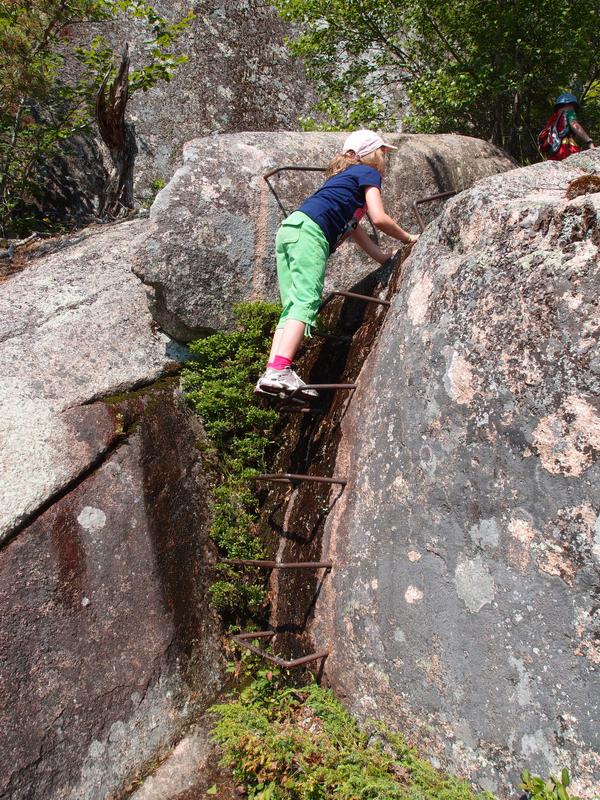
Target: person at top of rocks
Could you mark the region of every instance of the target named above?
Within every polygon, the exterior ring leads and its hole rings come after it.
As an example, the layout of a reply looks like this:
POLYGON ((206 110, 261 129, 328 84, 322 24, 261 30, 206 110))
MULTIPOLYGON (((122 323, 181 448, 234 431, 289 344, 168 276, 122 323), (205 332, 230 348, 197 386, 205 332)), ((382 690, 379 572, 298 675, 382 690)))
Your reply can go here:
POLYGON ((549 160, 562 160, 575 153, 580 152, 582 148, 577 143, 576 139, 589 148, 595 147, 592 139, 577 119, 577 112, 579 105, 577 98, 574 94, 567 92, 558 96, 555 102, 553 113, 540 134, 539 140, 540 148, 549 160))
MULTIPOLYGON (((276 329, 266 369, 257 381, 255 393, 274 395, 293 392, 306 385, 291 367, 305 333, 310 336, 320 305, 327 259, 349 236, 370 256, 381 265, 394 254, 382 250, 358 224, 367 210, 372 223, 384 233, 404 243, 414 243, 419 236, 408 233, 385 212, 380 191, 385 168, 385 153, 396 149, 371 130, 358 130, 347 137, 342 152, 333 159, 326 171, 327 178, 320 188, 310 196, 281 224, 276 237, 277 274, 283 310, 276 329)), ((309 389, 301 394, 316 397, 317 391, 309 389)))

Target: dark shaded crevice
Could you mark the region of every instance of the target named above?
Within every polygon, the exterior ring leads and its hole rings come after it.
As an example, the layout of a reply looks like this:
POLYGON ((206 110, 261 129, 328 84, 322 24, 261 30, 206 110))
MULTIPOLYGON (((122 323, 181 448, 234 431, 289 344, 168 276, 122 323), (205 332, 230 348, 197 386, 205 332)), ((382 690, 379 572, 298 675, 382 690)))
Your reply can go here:
POLYGON ((137 393, 143 393, 151 390, 158 385, 169 381, 179 374, 184 365, 176 361, 171 361, 166 363, 161 374, 158 378, 142 379, 127 386, 121 389, 117 388, 108 392, 104 392, 91 396, 90 398, 63 409, 63 413, 73 408, 84 407, 92 405, 98 402, 103 402, 109 404, 116 404, 121 402, 137 393))
MULTIPOLYGON (((261 533, 283 561, 319 561, 322 555, 322 533, 330 512, 343 493, 340 487, 304 481, 292 489, 283 485, 272 487, 266 498, 261 519, 261 533)), ((346 341, 326 339, 318 345, 309 345, 299 366, 300 373, 312 383, 355 383, 385 319, 386 309, 382 306, 346 297, 331 303, 323 317, 328 329, 351 338, 346 341)), ((334 474, 338 447, 341 437, 341 422, 352 400, 352 393, 332 392, 323 399, 320 417, 290 418, 282 433, 282 444, 272 471, 329 476, 334 474)), ((307 631, 320 593, 327 576, 305 570, 278 570, 272 579, 273 603, 271 610, 272 627, 278 634, 273 641, 273 651, 284 658, 295 658, 314 650, 316 645, 308 639, 307 631)), ((359 294, 391 298, 397 289, 403 260, 402 255, 384 275, 380 269, 351 289, 359 294)))

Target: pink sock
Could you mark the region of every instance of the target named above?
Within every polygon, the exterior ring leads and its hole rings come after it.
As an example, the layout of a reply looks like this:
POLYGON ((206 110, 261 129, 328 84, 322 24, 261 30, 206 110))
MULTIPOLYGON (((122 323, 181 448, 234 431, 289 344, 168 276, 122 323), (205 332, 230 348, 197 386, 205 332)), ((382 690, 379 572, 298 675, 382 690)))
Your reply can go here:
POLYGON ((292 359, 287 358, 282 356, 276 355, 272 362, 268 363, 267 366, 276 370, 280 371, 292 365, 292 359))

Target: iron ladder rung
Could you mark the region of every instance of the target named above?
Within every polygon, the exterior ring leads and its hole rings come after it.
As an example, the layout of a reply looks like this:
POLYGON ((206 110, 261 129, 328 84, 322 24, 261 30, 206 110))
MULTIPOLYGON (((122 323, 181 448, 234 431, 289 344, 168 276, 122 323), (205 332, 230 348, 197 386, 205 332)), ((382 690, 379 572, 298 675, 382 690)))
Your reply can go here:
POLYGON ((451 190, 420 198, 413 202, 412 206, 422 232, 424 231, 426 226, 424 221, 419 212, 418 207, 420 205, 438 200, 447 199, 457 194, 457 190, 451 190))
POLYGON ((259 631, 257 632, 250 632, 232 635, 231 639, 241 646, 249 650, 264 659, 278 666, 286 669, 290 669, 301 666, 312 661, 319 660, 326 658, 329 654, 329 650, 321 650, 302 657, 290 660, 286 660, 279 657, 265 653, 264 651, 250 643, 251 639, 264 638, 272 638, 277 633, 274 631, 259 631))
POLYGON ((343 384, 339 383, 309 383, 294 390, 285 398, 295 400, 299 394, 300 395, 308 389, 320 390, 322 391, 326 390, 343 391, 354 391, 357 387, 356 383, 343 384))
POLYGON ((282 473, 274 474, 262 474, 252 477, 251 480, 287 483, 314 482, 337 484, 346 486, 347 480, 336 477, 326 477, 302 474, 282 473))
POLYGON ((392 304, 390 301, 377 298, 368 295, 364 295, 349 291, 335 290, 328 295, 321 305, 321 311, 334 297, 339 296, 346 297, 373 303, 388 307, 392 304))

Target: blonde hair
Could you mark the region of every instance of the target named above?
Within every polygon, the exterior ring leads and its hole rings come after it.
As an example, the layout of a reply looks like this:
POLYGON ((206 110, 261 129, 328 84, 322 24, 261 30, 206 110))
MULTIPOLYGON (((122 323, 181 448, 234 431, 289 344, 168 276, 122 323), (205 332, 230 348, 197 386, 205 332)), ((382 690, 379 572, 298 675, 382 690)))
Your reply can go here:
POLYGON ((364 156, 360 159, 362 163, 364 163, 374 168, 383 176, 385 169, 385 151, 383 147, 381 147, 364 156))
POLYGON ((383 175, 385 168, 385 158, 383 146, 359 158, 357 158, 353 151, 348 151, 347 153, 336 155, 332 160, 326 169, 325 174, 327 178, 331 177, 343 171, 354 164, 363 163, 374 168, 383 175))
POLYGON ((348 152, 343 154, 339 154, 334 157, 326 169, 325 174, 327 178, 331 177, 343 171, 349 167, 359 162, 355 155, 350 155, 348 152))

